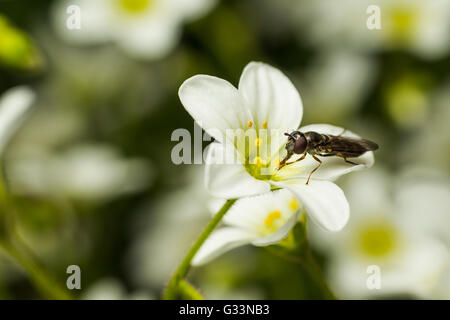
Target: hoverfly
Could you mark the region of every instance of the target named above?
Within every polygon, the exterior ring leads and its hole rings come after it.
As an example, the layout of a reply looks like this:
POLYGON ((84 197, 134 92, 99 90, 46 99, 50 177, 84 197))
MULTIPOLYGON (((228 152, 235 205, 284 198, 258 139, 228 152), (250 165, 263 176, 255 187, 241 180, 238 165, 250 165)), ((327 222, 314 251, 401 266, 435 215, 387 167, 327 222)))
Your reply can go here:
POLYGON ((337 136, 334 135, 322 134, 312 131, 303 133, 299 131, 294 131, 290 133, 284 133, 288 137, 288 141, 285 146, 287 153, 286 157, 280 162, 278 169, 279 170, 283 167, 302 160, 309 154, 319 163, 317 167, 312 170, 309 175, 306 184, 308 184, 312 174, 321 166, 322 162, 317 156, 325 157, 334 156, 342 157, 345 162, 354 165, 358 164, 348 160, 348 158, 356 158, 368 151, 373 151, 378 149, 378 145, 371 141, 364 139, 341 137, 345 130, 337 136), (295 154, 303 154, 300 158, 291 162, 286 162, 295 154))

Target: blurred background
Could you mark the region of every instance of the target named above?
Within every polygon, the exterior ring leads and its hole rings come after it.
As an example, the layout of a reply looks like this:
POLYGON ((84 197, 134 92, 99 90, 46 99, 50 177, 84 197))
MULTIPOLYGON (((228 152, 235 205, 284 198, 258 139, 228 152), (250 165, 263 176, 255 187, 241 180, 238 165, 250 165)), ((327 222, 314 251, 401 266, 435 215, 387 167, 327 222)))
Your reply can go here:
MULTIPOLYGON (((26 85, 37 95, 2 154, 1 163, 17 232, 55 282, 65 287, 68 265, 81 267, 81 289, 70 292, 77 299, 159 299, 168 278, 210 217, 209 197, 203 185, 203 165, 173 165, 170 155, 176 142, 170 140, 173 130, 182 127, 194 132, 194 123, 179 101, 177 93, 180 84, 190 76, 201 73, 221 77, 236 85, 243 68, 249 61, 263 61, 284 71, 300 92, 305 110, 302 124, 325 123, 345 127, 380 144, 373 169, 351 174, 338 180, 352 207, 350 222, 341 233, 327 233, 311 227, 311 244, 331 287, 339 298, 375 298, 450 299, 449 249, 450 245, 450 0, 359 0, 226 0, 54 0, 0 0, 0 95, 19 85, 26 85), (382 289, 373 291, 366 287, 367 265, 381 267, 382 289), (372 4, 381 9, 381 29, 370 30, 365 23, 373 13, 365 11, 372 4), (77 7, 81 18, 81 29, 77 28, 77 7)), ((297 264, 278 259, 263 248, 248 246, 231 251, 203 267, 193 269, 189 277, 208 299, 321 299, 323 295, 297 264)), ((0 249, 0 299, 49 298, 36 288, 25 269, 5 250, 0 249)))

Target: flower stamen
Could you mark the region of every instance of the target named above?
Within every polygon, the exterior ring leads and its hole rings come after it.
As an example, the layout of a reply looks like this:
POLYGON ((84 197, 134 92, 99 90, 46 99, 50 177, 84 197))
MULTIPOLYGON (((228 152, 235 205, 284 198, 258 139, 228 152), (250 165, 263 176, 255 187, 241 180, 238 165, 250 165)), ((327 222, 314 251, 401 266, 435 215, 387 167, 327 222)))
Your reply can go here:
POLYGON ((280 210, 277 210, 270 212, 267 216, 264 221, 265 226, 268 228, 272 227, 274 221, 280 218, 281 218, 281 214, 280 210))

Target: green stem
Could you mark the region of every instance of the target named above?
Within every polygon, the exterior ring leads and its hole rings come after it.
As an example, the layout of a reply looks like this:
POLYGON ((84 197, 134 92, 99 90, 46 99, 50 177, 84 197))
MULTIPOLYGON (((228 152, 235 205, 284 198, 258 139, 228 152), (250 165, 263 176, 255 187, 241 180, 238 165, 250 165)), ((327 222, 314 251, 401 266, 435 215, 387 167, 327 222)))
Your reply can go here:
POLYGON ((269 247, 266 248, 273 254, 283 259, 297 264, 301 266, 307 274, 311 277, 321 290, 326 299, 333 300, 337 299, 329 287, 325 280, 320 268, 312 254, 308 248, 306 254, 301 257, 283 253, 273 250, 269 247))
POLYGON ((179 283, 179 290, 180 294, 183 299, 192 300, 204 300, 204 298, 198 291, 198 290, 185 280, 181 280, 179 283))
POLYGON ((41 268, 37 262, 28 255, 23 254, 17 247, 11 244, 6 242, 0 243, 0 247, 4 249, 10 256, 15 261, 27 272, 31 280, 41 293, 46 297, 50 299, 61 300, 67 300, 71 299, 70 294, 63 289, 58 286, 56 282, 52 280, 50 276, 41 268))
POLYGON ((0 247, 17 263, 26 271, 36 288, 46 297, 50 299, 71 299, 71 295, 66 290, 62 288, 53 280, 51 276, 44 271, 34 254, 17 232, 13 210, 13 205, 3 178, 4 175, 3 168, 0 168, 1 171, 0 176, 0 247))
POLYGON ((177 288, 180 282, 187 274, 190 268, 192 260, 197 252, 216 227, 226 213, 236 201, 236 199, 231 199, 226 202, 204 229, 179 266, 175 272, 172 276, 169 282, 163 295, 163 299, 169 300, 172 299, 176 299, 178 291, 177 288))

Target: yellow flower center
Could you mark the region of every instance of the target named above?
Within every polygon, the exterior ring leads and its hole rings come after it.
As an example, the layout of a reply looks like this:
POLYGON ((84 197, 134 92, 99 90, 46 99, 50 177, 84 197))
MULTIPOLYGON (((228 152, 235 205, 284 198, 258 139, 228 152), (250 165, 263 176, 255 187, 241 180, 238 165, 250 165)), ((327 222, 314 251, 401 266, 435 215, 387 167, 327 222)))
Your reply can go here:
POLYGON ((141 13, 145 11, 152 5, 155 0, 117 0, 118 2, 119 7, 125 12, 131 14, 136 14, 141 13))
POLYGON ((268 228, 272 228, 275 221, 281 218, 281 213, 279 210, 275 210, 275 211, 270 212, 266 217, 264 221, 265 226, 268 228))
POLYGON ((388 26, 389 37, 393 44, 404 43, 410 41, 413 35, 415 34, 419 17, 419 13, 417 9, 413 7, 396 7, 386 11, 387 13, 388 26))
POLYGON ((377 222, 363 227, 357 235, 357 241, 359 252, 367 257, 376 258, 384 258, 388 256, 394 252, 398 245, 398 238, 396 230, 393 226, 385 222, 377 222))
POLYGON ((428 109, 429 102, 426 93, 426 88, 420 83, 419 79, 413 79, 405 78, 393 84, 387 92, 386 96, 388 112, 394 121, 401 126, 406 127, 410 127, 418 124, 425 120, 428 109))

